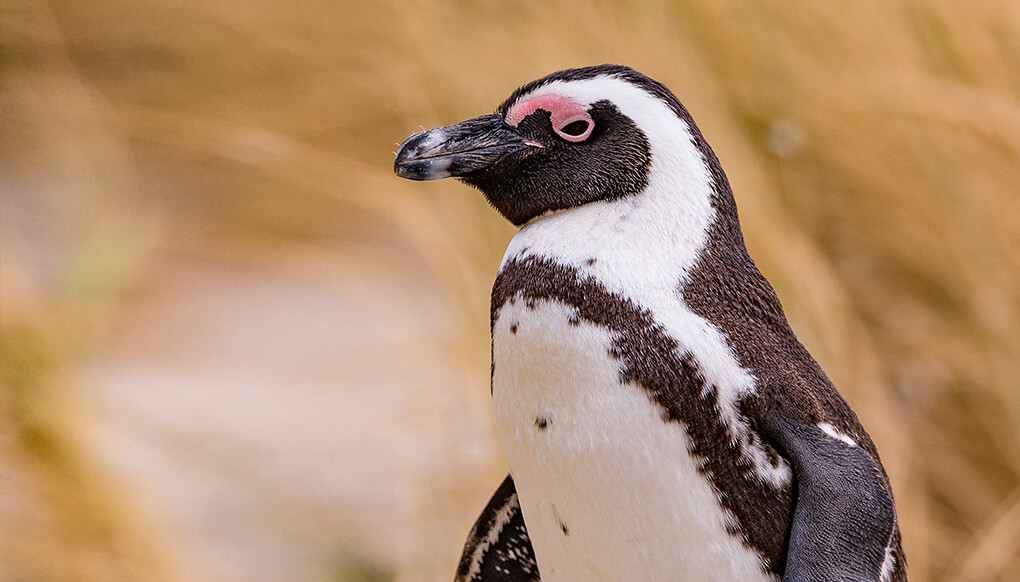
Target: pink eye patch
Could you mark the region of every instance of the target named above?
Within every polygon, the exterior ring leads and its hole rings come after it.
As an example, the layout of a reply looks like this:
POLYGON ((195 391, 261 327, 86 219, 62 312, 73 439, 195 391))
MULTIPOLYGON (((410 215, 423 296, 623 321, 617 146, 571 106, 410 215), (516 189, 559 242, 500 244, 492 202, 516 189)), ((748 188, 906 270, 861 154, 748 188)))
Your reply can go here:
POLYGON ((553 130, 563 139, 573 142, 581 142, 588 138, 594 126, 594 121, 586 110, 580 105, 571 99, 557 94, 544 94, 517 103, 510 108, 506 115, 506 122, 510 125, 515 127, 525 118, 540 109, 550 112, 553 130))

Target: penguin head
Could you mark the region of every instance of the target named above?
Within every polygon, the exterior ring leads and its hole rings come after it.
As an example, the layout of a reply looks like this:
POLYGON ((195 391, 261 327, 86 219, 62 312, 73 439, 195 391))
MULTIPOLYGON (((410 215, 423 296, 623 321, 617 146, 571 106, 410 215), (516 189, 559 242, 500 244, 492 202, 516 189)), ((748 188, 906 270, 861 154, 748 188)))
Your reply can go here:
MULTIPOLYGON (((609 202, 641 195, 653 181, 682 189, 684 183, 710 183, 718 163, 685 109, 665 86, 625 66, 601 65, 556 72, 518 88, 493 114, 413 134, 399 147, 394 166, 396 175, 413 180, 429 180, 454 176, 478 189, 502 215, 518 226, 545 214, 599 202, 609 202)), ((705 192, 705 188, 692 188, 692 193, 705 192)))

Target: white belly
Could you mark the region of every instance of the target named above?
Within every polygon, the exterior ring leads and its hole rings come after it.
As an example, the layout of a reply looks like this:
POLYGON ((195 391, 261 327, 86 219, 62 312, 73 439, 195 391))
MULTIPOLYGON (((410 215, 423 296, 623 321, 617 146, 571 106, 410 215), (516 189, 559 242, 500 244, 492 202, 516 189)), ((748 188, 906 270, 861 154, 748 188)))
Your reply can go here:
POLYGON ((496 417, 543 582, 613 581, 618 582, 653 581, 776 580, 763 572, 760 558, 725 529, 734 520, 722 509, 713 490, 688 453, 689 438, 680 423, 662 421, 662 410, 641 386, 619 383, 620 361, 611 356, 612 334, 606 329, 576 318, 574 309, 554 301, 535 301, 530 309, 522 298, 502 306, 494 330, 493 394, 496 417))

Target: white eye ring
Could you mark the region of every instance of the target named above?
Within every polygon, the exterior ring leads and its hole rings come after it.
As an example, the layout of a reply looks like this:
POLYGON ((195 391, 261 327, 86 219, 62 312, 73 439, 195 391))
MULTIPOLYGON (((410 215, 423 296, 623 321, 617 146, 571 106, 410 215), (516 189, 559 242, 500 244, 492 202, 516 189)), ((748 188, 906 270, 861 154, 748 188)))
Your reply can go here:
POLYGON ((585 112, 581 112, 570 116, 556 124, 554 124, 553 128, 556 134, 565 140, 576 143, 585 141, 590 135, 594 127, 594 122, 590 115, 585 112), (581 129, 579 123, 584 123, 584 131, 578 132, 574 129, 581 129))

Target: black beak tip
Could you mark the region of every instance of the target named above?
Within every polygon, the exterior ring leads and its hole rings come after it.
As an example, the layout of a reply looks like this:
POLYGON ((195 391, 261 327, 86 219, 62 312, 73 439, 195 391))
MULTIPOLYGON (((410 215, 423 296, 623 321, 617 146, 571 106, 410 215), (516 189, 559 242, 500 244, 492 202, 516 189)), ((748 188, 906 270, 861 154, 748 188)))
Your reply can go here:
POLYGON ((430 180, 436 178, 432 163, 428 160, 402 160, 398 157, 394 164, 394 171, 397 176, 406 179, 420 181, 430 180))
POLYGON ((429 131, 422 131, 407 138, 401 145, 397 152, 394 162, 394 171, 397 176, 402 178, 419 181, 429 180, 446 177, 444 172, 449 165, 449 161, 441 157, 429 156, 429 150, 427 146, 430 141, 436 141, 431 136, 429 131))

